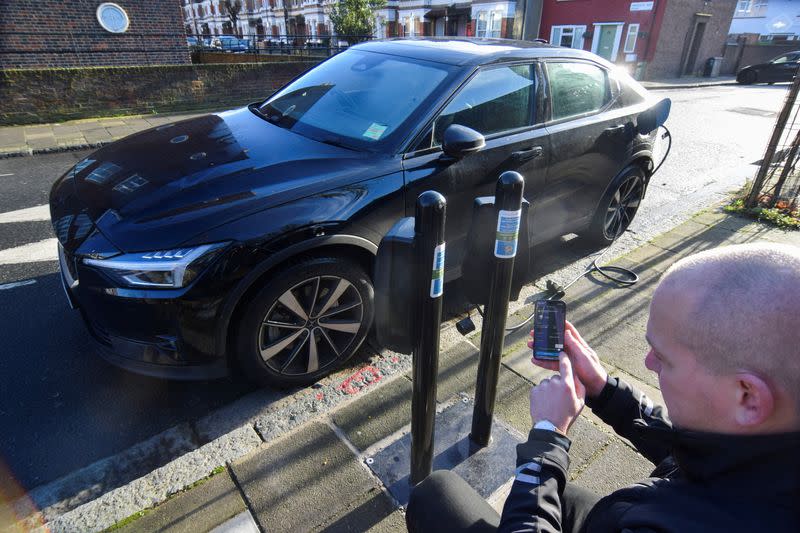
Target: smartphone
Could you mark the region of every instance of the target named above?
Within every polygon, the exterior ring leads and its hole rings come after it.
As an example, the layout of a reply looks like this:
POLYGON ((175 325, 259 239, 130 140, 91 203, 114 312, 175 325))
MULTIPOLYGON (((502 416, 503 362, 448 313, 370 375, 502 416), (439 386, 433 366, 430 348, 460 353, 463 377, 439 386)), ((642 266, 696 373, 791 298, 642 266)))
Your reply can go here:
POLYGON ((566 305, 562 300, 538 300, 535 305, 533 351, 534 358, 541 360, 558 360, 559 354, 564 348, 566 305))

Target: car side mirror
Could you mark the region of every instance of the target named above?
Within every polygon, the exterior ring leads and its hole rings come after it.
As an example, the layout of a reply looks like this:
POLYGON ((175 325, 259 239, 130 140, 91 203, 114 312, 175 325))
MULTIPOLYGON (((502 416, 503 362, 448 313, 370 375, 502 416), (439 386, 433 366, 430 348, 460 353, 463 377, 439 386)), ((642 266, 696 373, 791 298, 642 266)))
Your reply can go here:
POLYGON ((473 129, 457 124, 452 124, 445 130, 442 147, 443 151, 446 155, 456 159, 460 159, 470 154, 477 152, 485 146, 485 140, 483 135, 473 129))
POLYGON ((638 115, 637 122, 637 130, 639 134, 647 135, 665 123, 670 113, 671 105, 671 101, 668 97, 660 101, 650 108, 638 115))

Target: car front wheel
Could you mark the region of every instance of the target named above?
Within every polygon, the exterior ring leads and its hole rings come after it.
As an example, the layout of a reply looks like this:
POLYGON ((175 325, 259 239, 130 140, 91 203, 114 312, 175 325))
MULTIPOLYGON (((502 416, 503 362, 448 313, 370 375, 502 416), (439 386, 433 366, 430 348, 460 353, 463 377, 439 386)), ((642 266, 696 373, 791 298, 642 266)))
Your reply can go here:
POLYGON ((741 84, 754 84, 757 80, 757 75, 755 71, 750 70, 746 70, 741 72, 737 76, 737 82, 741 84))
POLYGON ((280 271, 262 288, 248 305, 238 330, 237 351, 242 370, 247 377, 261 384, 281 387, 307 385, 332 372, 353 355, 363 342, 371 326, 373 317, 373 289, 370 279, 360 266, 344 258, 330 257, 307 258, 280 271))
POLYGON ((618 176, 601 201, 596 212, 592 224, 585 236, 598 245, 607 246, 624 233, 632 221, 644 196, 646 184, 644 173, 639 166, 629 166, 618 176))

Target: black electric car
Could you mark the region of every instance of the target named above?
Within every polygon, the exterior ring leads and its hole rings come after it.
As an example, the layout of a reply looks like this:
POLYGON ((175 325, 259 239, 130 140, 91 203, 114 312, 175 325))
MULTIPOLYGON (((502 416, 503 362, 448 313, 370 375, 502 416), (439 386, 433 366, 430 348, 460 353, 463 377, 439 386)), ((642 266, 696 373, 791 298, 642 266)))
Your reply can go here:
POLYGON ((746 66, 740 69, 736 78, 738 83, 743 84, 784 82, 792 81, 800 64, 800 51, 794 51, 792 52, 783 54, 774 58, 768 62, 746 66))
POLYGON ((243 108, 164 125, 128 137, 94 152, 55 182, 50 203, 65 290, 72 305, 80 310, 102 356, 120 367, 148 375, 185 379, 221 377, 234 367, 263 384, 294 385, 313 382, 347 360, 365 339, 373 319, 371 269, 379 241, 396 220, 412 213, 416 197, 425 190, 437 190, 447 197, 447 280, 457 277, 474 197, 491 195, 500 172, 516 169, 526 178, 525 197, 531 202, 530 245, 573 231, 605 244, 631 223, 652 174, 656 130, 640 126, 655 103, 640 85, 597 56, 581 51, 528 42, 448 38, 367 42, 354 46, 303 74, 266 100, 243 108))

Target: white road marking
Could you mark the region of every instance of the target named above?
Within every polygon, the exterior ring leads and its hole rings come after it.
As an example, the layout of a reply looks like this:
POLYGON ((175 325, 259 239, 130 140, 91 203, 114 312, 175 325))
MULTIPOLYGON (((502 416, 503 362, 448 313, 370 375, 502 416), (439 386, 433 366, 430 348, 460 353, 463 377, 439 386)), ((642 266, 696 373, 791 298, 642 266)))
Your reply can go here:
POLYGON ((2 213, 0 213, 0 224, 6 223, 37 221, 43 221, 50 220, 50 211, 48 203, 28 208, 2 213))
POLYGON ((25 281, 9 283, 7 284, 0 284, 0 290, 5 290, 23 286, 31 285, 36 283, 36 280, 25 280, 25 281))
POLYGON ((45 240, 16 247, 3 250, 0 250, 0 265, 28 263, 43 261, 55 261, 58 259, 57 252, 57 238, 51 238, 45 240))

